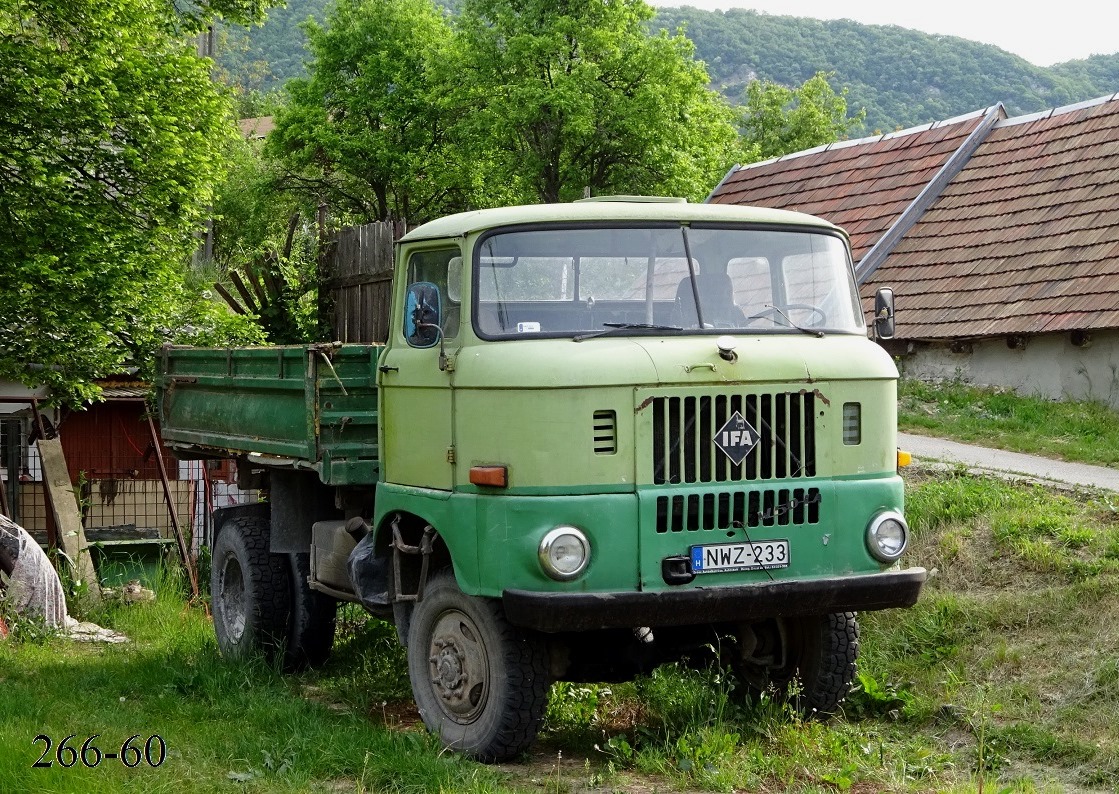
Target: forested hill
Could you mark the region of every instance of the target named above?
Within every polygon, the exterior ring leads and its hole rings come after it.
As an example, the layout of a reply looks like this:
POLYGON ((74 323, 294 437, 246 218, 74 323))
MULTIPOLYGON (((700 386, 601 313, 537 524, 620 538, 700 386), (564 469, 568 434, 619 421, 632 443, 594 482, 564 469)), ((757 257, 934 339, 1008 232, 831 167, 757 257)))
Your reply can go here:
POLYGON ((682 26, 696 45, 697 56, 706 62, 713 84, 733 99, 740 97, 747 81, 756 77, 787 85, 799 85, 818 71, 835 72, 832 87, 847 86, 849 108, 867 108, 867 131, 885 131, 952 117, 1002 102, 1012 116, 1028 113, 1119 92, 1119 55, 1098 56, 1045 69, 996 47, 955 37, 937 36, 895 26, 866 25, 848 20, 821 21, 816 19, 768 15, 742 9, 709 12, 688 7, 659 10, 655 25, 672 30, 682 26))
MULTIPOLYGON (((834 72, 833 88, 847 87, 850 111, 867 110, 865 133, 891 130, 946 119, 1002 102, 1012 116, 1034 112, 1119 92, 1119 55, 1098 56, 1043 68, 993 46, 953 37, 931 35, 900 27, 866 25, 847 20, 825 21, 796 17, 774 16, 743 9, 708 11, 684 7, 659 9, 652 27, 674 30, 682 27, 695 44, 697 56, 706 62, 713 85, 738 102, 748 80, 759 78, 797 87, 818 71, 834 72)), ((270 89, 303 72, 306 55, 299 23, 310 16, 321 21, 331 0, 289 0, 286 7, 271 10, 265 26, 248 31, 229 29, 219 40, 219 61, 234 81, 251 88, 270 89)))

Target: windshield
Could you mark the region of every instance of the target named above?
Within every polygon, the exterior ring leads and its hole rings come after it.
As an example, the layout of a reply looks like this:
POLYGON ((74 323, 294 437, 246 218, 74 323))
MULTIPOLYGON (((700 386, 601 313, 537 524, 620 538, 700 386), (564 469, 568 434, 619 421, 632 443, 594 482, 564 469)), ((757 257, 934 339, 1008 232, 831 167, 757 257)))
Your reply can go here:
POLYGON ((692 225, 688 227, 626 228, 543 228, 494 233, 482 240, 475 254, 474 326, 483 337, 573 336, 606 329, 615 334, 728 333, 866 333, 847 247, 838 235, 796 227, 785 229, 692 225))

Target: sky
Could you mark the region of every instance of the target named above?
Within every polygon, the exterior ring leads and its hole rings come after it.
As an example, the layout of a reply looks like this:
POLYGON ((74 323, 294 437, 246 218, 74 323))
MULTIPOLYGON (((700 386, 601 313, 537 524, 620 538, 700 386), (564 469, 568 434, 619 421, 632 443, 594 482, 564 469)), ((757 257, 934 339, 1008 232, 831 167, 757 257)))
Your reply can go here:
POLYGON ((985 1, 942 0, 936 3, 900 0, 850 0, 826 2, 819 0, 648 0, 653 6, 670 7, 686 5, 709 10, 722 10, 732 7, 752 9, 774 15, 810 17, 820 19, 848 19, 867 24, 899 26, 933 34, 954 36, 993 45, 1020 56, 1039 67, 1100 54, 1119 53, 1119 4, 1100 0, 1066 0, 1053 4, 1010 4, 985 1))

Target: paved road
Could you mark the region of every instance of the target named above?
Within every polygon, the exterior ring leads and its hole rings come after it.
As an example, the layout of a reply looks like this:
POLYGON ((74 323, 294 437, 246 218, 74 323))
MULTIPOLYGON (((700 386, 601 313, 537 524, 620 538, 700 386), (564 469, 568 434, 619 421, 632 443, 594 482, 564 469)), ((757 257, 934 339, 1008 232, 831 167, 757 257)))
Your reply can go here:
POLYGON ((898 448, 912 453, 915 463, 938 462, 963 465, 971 469, 1032 479, 1066 485, 1101 489, 1119 492, 1119 469, 1068 462, 966 444, 923 436, 898 433, 898 448))

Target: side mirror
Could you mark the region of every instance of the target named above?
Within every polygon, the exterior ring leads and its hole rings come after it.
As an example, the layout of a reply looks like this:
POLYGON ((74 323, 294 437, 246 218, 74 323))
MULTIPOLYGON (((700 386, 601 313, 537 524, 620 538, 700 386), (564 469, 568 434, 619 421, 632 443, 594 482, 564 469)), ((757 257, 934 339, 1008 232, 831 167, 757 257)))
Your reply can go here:
POLYGON ((432 347, 441 340, 441 303, 439 289, 435 284, 428 282, 417 282, 408 286, 404 316, 404 332, 410 346, 421 348, 432 347))
POLYGON ((889 288, 879 288, 875 294, 874 325, 876 339, 892 339, 895 332, 895 315, 893 290, 889 288))

